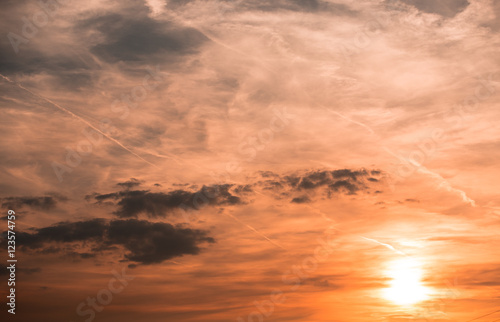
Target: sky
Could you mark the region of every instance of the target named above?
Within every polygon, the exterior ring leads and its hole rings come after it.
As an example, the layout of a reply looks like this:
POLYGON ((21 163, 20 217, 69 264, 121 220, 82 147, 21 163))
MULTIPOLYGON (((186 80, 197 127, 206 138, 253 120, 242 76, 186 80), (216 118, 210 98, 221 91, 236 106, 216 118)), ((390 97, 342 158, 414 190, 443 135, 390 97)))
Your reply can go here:
POLYGON ((172 0, 88 1, 62 0, 22 1, 3 0, 0 12, 0 142, 1 272, 1 321, 152 321, 336 321, 500 321, 500 264, 499 257, 500 199, 498 192, 500 145, 497 122, 500 118, 500 2, 495 0, 234 0, 206 1, 172 0), (16 315, 8 312, 7 230, 9 210, 15 213, 16 259, 16 315))

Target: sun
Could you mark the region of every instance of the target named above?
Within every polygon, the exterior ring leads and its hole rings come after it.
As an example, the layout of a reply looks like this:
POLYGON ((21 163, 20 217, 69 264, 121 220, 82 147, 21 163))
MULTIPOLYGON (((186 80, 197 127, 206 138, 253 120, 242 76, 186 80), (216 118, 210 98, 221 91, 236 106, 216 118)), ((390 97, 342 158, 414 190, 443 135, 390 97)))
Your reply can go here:
POLYGON ((421 263, 418 260, 410 258, 403 258, 390 263, 387 274, 392 280, 389 288, 384 289, 384 297, 395 304, 400 305, 411 305, 427 299, 429 298, 430 290, 421 283, 423 272, 421 263))

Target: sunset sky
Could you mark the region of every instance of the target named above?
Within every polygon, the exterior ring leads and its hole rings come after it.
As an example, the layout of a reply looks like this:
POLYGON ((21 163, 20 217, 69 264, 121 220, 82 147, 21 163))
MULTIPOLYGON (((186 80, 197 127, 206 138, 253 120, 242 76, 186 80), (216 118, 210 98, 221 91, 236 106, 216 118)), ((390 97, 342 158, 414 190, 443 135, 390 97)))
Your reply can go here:
POLYGON ((28 1, 2 0, 0 14, 0 145, 1 269, 0 273, 1 321, 79 322, 250 321, 360 322, 365 321, 500 321, 500 195, 498 191, 500 148, 500 0, 221 0, 217 1, 163 0, 54 0, 28 1), (16 212, 16 315, 7 313, 7 211, 16 212))

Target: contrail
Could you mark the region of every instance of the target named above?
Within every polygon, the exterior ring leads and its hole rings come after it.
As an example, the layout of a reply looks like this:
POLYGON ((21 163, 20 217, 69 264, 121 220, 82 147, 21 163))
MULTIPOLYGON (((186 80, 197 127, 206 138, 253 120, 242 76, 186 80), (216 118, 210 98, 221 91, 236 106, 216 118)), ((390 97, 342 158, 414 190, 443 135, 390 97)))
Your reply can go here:
MULTIPOLYGON (((487 316, 491 315, 495 313, 500 312, 500 310, 496 310, 496 311, 483 315, 473 319, 466 321, 469 322, 474 321, 487 316)), ((494 320, 496 321, 500 321, 500 320, 494 320)))
POLYGON ((133 155, 152 166, 159 169, 160 168, 143 158, 128 148, 117 140, 103 132, 99 129, 86 120, 67 109, 52 101, 51 100, 33 92, 20 84, 16 82, 1 74, 0 76, 9 82, 13 84, 26 91, 32 95, 41 99, 49 103, 57 108, 73 117, 82 122, 96 131, 105 137, 133 155))
MULTIPOLYGON (((304 205, 311 209, 315 211, 321 215, 326 221, 336 223, 336 221, 330 218, 323 212, 317 208, 314 207, 310 205, 304 205)), ((267 196, 265 194, 261 192, 254 189, 254 192, 263 196, 267 196)), ((342 231, 340 229, 331 227, 330 228, 338 231, 342 231)))
MULTIPOLYGON (((376 243, 385 247, 397 253, 398 254, 405 256, 409 256, 407 254, 399 250, 398 250, 394 247, 392 245, 380 242, 377 240, 369 238, 362 236, 358 236, 366 240, 376 243)), ((316 211, 320 214, 321 214, 324 219, 328 221, 334 222, 336 221, 330 218, 320 210, 315 208, 311 206, 308 207, 316 211)), ((342 231, 340 229, 334 228, 332 228, 338 231, 342 231)))
POLYGON ((462 197, 462 201, 469 203, 472 207, 476 207, 476 204, 474 200, 468 197, 464 191, 453 187, 449 182, 440 175, 429 170, 425 167, 423 166, 417 170, 421 172, 425 173, 441 181, 440 186, 441 187, 445 188, 447 191, 454 192, 458 194, 462 197))
POLYGON ((354 120, 342 114, 325 107, 325 109, 332 113, 333 113, 346 120, 353 123, 358 125, 366 129, 372 134, 374 134, 375 133, 373 129, 372 129, 368 126, 360 122, 354 120))
MULTIPOLYGON (((369 238, 362 236, 358 236, 366 240, 376 243, 385 247, 399 254, 404 256, 408 256, 407 254, 403 252, 398 250, 394 247, 392 245, 380 242, 377 240, 369 238)), ((328 221, 334 222, 336 221, 330 218, 324 213, 320 210, 311 206, 307 206, 310 208, 316 211, 320 214, 321 214, 324 219, 328 221)), ((342 231, 340 229, 334 228, 332 228, 338 231, 342 231)))
POLYGON ((419 171, 428 174, 433 177, 441 181, 441 182, 440 186, 444 187, 447 191, 455 192, 461 195, 463 201, 467 203, 470 203, 472 207, 476 207, 476 204, 474 200, 468 197, 464 191, 453 187, 451 184, 440 175, 429 170, 426 167, 423 166, 417 170, 419 171))
POLYGON ((195 267, 195 265, 189 265, 179 262, 173 260, 169 260, 166 262, 170 262, 172 263, 180 266, 191 267, 195 267))
MULTIPOLYGON (((335 220, 330 218, 323 212, 319 209, 310 205, 305 205, 309 208, 320 214, 322 217, 324 219, 329 222, 333 222, 336 223, 336 221, 335 220)), ((339 229, 335 228, 332 229, 338 230, 340 231, 339 229)))
MULTIPOLYGON (((270 242, 274 245, 285 250, 287 249, 283 247, 272 240, 259 231, 253 227, 241 221, 236 217, 230 214, 226 214, 229 216, 234 219, 240 223, 244 225, 251 230, 255 232, 270 242)), ((263 196, 267 196, 266 195, 256 190, 254 190, 254 192, 263 196)))
POLYGON ((385 247, 399 254, 405 256, 409 256, 403 252, 398 250, 392 246, 392 245, 380 242, 379 241, 374 239, 368 238, 361 236, 361 238, 362 238, 369 241, 376 243, 385 247))
POLYGON ((384 146, 384 150, 401 161, 414 165, 418 171, 429 175, 441 181, 440 186, 451 192, 454 192, 459 194, 464 202, 471 204, 472 207, 476 207, 476 204, 474 200, 468 197, 464 191, 453 187, 449 182, 440 175, 431 171, 421 164, 409 159, 405 159, 404 157, 400 156, 393 152, 384 146))
POLYGON ((272 240, 262 233, 253 227, 241 221, 236 217, 230 214, 231 213, 226 213, 226 215, 227 215, 248 228, 264 238, 272 244, 284 250, 286 250, 287 249, 272 240))
MULTIPOLYGON (((167 13, 175 17, 173 18, 178 20, 182 23, 196 30, 202 34, 211 41, 216 44, 220 46, 236 53, 242 56, 249 58, 253 60, 257 60, 258 62, 262 62, 262 58, 254 55, 251 55, 234 47, 227 44, 223 42, 211 34, 202 27, 193 23, 192 21, 185 18, 181 16, 173 10, 169 10, 167 13)), ((276 75, 276 71, 266 66, 261 66, 266 70, 276 75)), ((237 1, 236 4, 242 1, 237 1)))
POLYGON ((162 154, 149 150, 138 148, 136 149, 139 150, 143 152, 159 158, 168 159, 174 160, 177 164, 181 165, 185 163, 188 163, 200 169, 205 170, 210 170, 206 167, 203 167, 195 163, 182 158, 169 153, 162 152, 164 153, 162 154))

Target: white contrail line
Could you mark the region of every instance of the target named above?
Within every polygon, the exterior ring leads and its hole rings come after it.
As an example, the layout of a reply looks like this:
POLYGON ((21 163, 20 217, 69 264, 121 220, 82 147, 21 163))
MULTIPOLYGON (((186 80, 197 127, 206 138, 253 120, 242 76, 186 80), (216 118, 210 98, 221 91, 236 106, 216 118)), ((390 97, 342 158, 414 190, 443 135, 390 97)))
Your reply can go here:
MULTIPOLYGON (((247 53, 225 43, 220 40, 215 36, 211 34, 204 28, 183 17, 174 11, 169 9, 168 14, 173 15, 174 19, 178 19, 181 23, 194 29, 195 29, 202 34, 208 39, 214 43, 220 46, 236 53, 240 55, 262 63, 263 59, 255 55, 251 55, 247 53)), ((277 72, 270 68, 266 66, 261 66, 266 70, 276 75, 277 72)))
POLYGON ((401 251, 396 249, 396 248, 389 244, 383 243, 377 240, 361 236, 361 238, 362 238, 369 241, 376 243, 385 247, 399 254, 404 256, 408 256, 407 254, 401 251))
POLYGON ((190 164, 200 169, 209 171, 208 170, 210 169, 208 167, 202 166, 193 162, 175 155, 168 153, 162 152, 163 154, 148 150, 139 148, 136 149, 143 151, 141 152, 143 152, 159 158, 168 159, 170 159, 176 162, 177 164, 182 165, 186 163, 190 164))
POLYGON ((440 175, 429 170, 426 167, 423 166, 417 170, 424 173, 425 173, 441 181, 440 187, 441 186, 445 188, 445 189, 449 191, 458 193, 462 198, 463 201, 470 204, 472 207, 476 207, 476 204, 474 200, 470 198, 466 195, 465 191, 455 188, 445 179, 440 175))
MULTIPOLYGON (((330 218, 322 211, 321 210, 310 205, 306 205, 308 204, 304 205, 306 206, 322 216, 322 218, 329 222, 333 222, 336 223, 336 221, 335 220, 330 218)), ((338 230, 340 231, 339 229, 335 228, 332 229, 338 230)))
MULTIPOLYGON (((226 215, 230 216, 232 218, 243 225, 244 225, 248 228, 261 236, 267 240, 274 245, 285 250, 287 250, 287 249, 275 242, 259 231, 255 228, 250 225, 243 222, 233 215, 232 215, 228 213, 226 215)), ((254 189, 254 192, 263 196, 267 196, 266 195, 254 189)))
MULTIPOLYGON (((492 312, 478 317, 467 321, 468 322, 474 321, 482 318, 493 314, 499 312, 500 312, 500 310, 497 310, 492 312)), ((496 320, 494 321, 498 321, 500 320, 496 320)))
POLYGON ((229 214, 231 213, 226 213, 226 215, 227 215, 248 228, 259 235, 264 238, 272 244, 284 250, 286 250, 286 248, 285 248, 266 236, 255 228, 250 225, 243 222, 233 215, 229 214))
POLYGON ((368 126, 360 122, 354 120, 342 114, 332 110, 333 109, 327 108, 325 106, 325 109, 332 113, 333 113, 346 120, 353 123, 358 125, 368 130, 371 134, 375 134, 374 130, 372 129, 368 126))
MULTIPOLYGON (((362 236, 357 236, 364 239, 368 241, 370 241, 385 247, 395 252, 400 255, 407 256, 409 256, 407 254, 397 249, 393 246, 389 244, 385 243, 383 243, 375 239, 369 238, 362 236)), ((314 210, 320 214, 322 215, 323 219, 324 219, 331 222, 335 222, 336 221, 330 218, 324 213, 322 211, 318 209, 308 205, 308 207, 314 210)), ((340 232, 343 231, 337 228, 332 228, 340 232)))
MULTIPOLYGON (((389 244, 385 243, 383 243, 375 239, 369 238, 362 236, 357 236, 359 237, 385 247, 391 250, 400 255, 409 257, 408 256, 408 255, 402 251, 401 251, 397 249, 393 246, 389 244)), ((331 222, 336 222, 335 220, 330 218, 322 211, 321 210, 310 205, 305 205, 309 208, 310 208, 321 215, 326 221, 331 222)), ((342 232, 342 230, 337 228, 332 228, 340 232, 342 232)), ((260 194, 263 194, 261 193, 254 190, 256 192, 260 194)))
POLYGON ((441 181, 440 186, 445 188, 448 191, 458 193, 461 197, 464 202, 471 204, 472 207, 476 207, 476 204, 474 200, 468 197, 465 191, 455 188, 445 179, 440 175, 436 173, 431 171, 424 166, 414 161, 409 159, 405 159, 405 158, 396 154, 386 147, 384 147, 384 150, 401 161, 414 165, 418 171, 431 176, 441 181))
POLYGON ((105 137, 133 155, 152 166, 159 169, 160 168, 143 158, 128 148, 117 140, 103 132, 99 129, 86 120, 79 116, 75 114, 71 111, 63 107, 47 98, 44 97, 38 94, 33 92, 22 85, 16 82, 11 80, 7 77, 1 74, 0 76, 9 82, 13 84, 26 91, 34 96, 39 98, 49 103, 57 108, 73 117, 82 122, 96 131, 105 137))
MULTIPOLYGON (((357 236, 364 239, 373 242, 383 246, 397 253, 404 256, 408 256, 407 254, 401 251, 396 249, 396 248, 389 244, 383 243, 377 240, 369 238, 362 236, 357 236)), ((309 205, 307 206, 322 215, 323 219, 324 219, 331 222, 335 222, 336 221, 328 217, 325 213, 320 210, 309 205)), ((337 228, 332 228, 338 231, 343 231, 337 228)))

